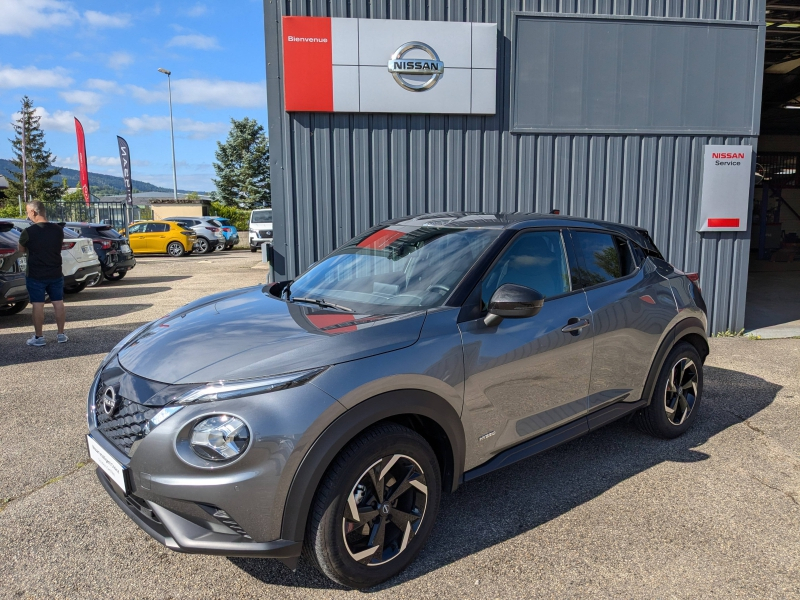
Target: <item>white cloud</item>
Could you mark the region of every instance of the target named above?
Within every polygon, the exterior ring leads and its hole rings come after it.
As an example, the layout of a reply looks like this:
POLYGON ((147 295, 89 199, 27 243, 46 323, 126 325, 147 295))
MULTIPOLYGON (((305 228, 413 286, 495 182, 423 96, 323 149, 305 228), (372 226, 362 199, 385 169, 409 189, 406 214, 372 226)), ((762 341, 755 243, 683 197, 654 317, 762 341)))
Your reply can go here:
MULTIPOLYGON (((201 105, 210 108, 259 108, 266 107, 266 88, 263 82, 257 83, 219 80, 197 79, 172 79, 172 94, 174 103, 181 104, 201 105)), ((167 102, 167 90, 165 84, 155 89, 148 89, 133 85, 128 85, 127 89, 132 96, 143 103, 167 102)))
MULTIPOLYGON (((89 155, 87 160, 90 167, 103 167, 107 169, 120 169, 121 165, 119 156, 93 156, 89 155)), ((78 166, 77 154, 57 160, 56 165, 70 168, 78 166)), ((130 163, 134 166, 149 166, 149 161, 132 159, 130 163)))
POLYGON ((132 55, 123 51, 117 51, 108 56, 107 62, 108 66, 113 69, 118 70, 125 68, 134 62, 134 59, 132 55))
MULTIPOLYGON (((197 139, 206 138, 226 132, 230 126, 226 123, 222 122, 202 122, 187 118, 178 118, 174 120, 174 127, 176 131, 188 133, 190 138, 197 139)), ((143 115, 142 117, 124 118, 123 122, 127 128, 127 132, 136 134, 138 133, 169 130, 170 126, 170 120, 169 116, 155 116, 143 115)))
MULTIPOLYGON (((74 117, 78 117, 84 129, 85 133, 92 133, 98 130, 100 125, 97 121, 86 116, 66 111, 58 110, 53 113, 51 113, 42 107, 36 107, 33 112, 41 118, 40 124, 45 133, 49 130, 54 130, 69 133, 75 133, 74 117)), ((18 112, 12 115, 12 120, 16 121, 21 117, 21 113, 18 112)))
POLYGON ((59 27, 66 27, 72 24, 79 15, 69 3, 58 0, 3 0, 1 9, 2 15, 0 19, 0 35, 20 35, 28 38, 38 29, 49 29, 59 27))
POLYGON ((185 15, 192 17, 199 17, 205 15, 207 12, 207 8, 204 4, 198 3, 186 11, 185 15))
POLYGON ((62 92, 61 91, 60 96, 69 103, 79 105, 84 112, 91 113, 96 112, 105 102, 105 97, 96 92, 85 90, 71 90, 62 92))
POLYGON ((198 34, 189 34, 185 35, 174 36, 167 44, 168 47, 184 47, 202 50, 211 50, 220 48, 218 41, 215 37, 198 34))
POLYGON ((66 75, 66 71, 62 68, 48 69, 39 69, 35 67, 27 67, 19 69, 8 66, 4 66, 0 65, 0 89, 43 87, 67 87, 74 81, 66 75))
POLYGON ((98 79, 90 79, 86 81, 86 86, 92 89, 107 93, 117 93, 122 91, 120 85, 114 81, 98 79))
POLYGON ((111 15, 96 11, 88 10, 84 12, 84 17, 87 22, 94 27, 111 28, 121 28, 129 26, 131 23, 131 16, 128 14, 121 14, 111 15))

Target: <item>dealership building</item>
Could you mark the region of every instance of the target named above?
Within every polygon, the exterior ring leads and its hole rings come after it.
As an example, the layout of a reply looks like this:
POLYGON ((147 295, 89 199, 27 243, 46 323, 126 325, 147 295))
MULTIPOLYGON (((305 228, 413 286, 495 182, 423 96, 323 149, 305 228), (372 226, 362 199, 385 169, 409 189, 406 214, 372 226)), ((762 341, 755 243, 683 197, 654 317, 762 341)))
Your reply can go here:
POLYGON ((800 32, 793 33, 800 6, 769 0, 518 0, 288 1, 264 0, 276 278, 290 278, 355 235, 386 219, 427 212, 540 212, 601 219, 646 227, 671 264, 687 272, 698 272, 709 310, 709 332, 742 329, 748 318, 748 281, 758 276, 777 286, 791 267, 792 244, 800 231, 800 192, 796 171, 800 147, 800 101, 800 32))

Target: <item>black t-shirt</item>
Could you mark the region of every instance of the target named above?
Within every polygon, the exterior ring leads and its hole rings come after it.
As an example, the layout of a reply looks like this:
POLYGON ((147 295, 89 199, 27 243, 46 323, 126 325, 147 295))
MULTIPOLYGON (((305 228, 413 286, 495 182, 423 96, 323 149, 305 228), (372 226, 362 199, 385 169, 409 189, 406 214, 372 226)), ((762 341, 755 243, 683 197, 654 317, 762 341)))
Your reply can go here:
POLYGON ((33 224, 23 230, 20 237, 19 242, 28 252, 26 276, 33 279, 42 280, 50 280, 62 277, 62 259, 61 252, 64 236, 63 228, 56 224, 47 222, 33 224))

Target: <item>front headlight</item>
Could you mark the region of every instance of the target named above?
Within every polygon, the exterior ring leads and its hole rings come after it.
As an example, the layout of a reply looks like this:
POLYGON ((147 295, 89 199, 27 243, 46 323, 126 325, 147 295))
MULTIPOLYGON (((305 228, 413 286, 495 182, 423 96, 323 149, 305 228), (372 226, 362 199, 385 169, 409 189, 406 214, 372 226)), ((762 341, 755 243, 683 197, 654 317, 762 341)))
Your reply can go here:
POLYGON ((286 374, 268 378, 239 381, 222 381, 191 390, 178 397, 175 403, 182 404, 191 404, 231 399, 266 393, 300 386, 310 381, 328 368, 322 367, 314 369, 286 374))
POLYGON ((227 415, 218 415, 204 420, 196 424, 193 429, 190 440, 190 445, 193 451, 202 459, 218 462, 232 459, 243 453, 249 444, 250 434, 248 427, 240 419, 227 415))

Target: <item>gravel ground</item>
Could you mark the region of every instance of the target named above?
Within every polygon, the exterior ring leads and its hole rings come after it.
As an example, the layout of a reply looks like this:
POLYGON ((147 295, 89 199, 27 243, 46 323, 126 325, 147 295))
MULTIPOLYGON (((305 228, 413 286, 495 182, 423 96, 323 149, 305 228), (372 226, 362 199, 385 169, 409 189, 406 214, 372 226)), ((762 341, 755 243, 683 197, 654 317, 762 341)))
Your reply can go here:
MULTIPOLYGON (((380 598, 687 597, 800 597, 800 340, 714 339, 705 372, 705 396, 699 420, 683 438, 667 442, 646 437, 627 423, 617 423, 556 449, 477 480, 445 497, 433 535, 420 557, 403 575, 368 593, 380 598)), ((30 334, 30 310, 0 321, 0 407, 6 420, 0 431, 0 596, 14 598, 67 597, 127 598, 336 598, 363 594, 335 587, 302 560, 296 573, 274 561, 183 555, 166 550, 131 523, 99 486, 85 448, 85 394, 100 358, 131 329, 198 297, 224 289, 262 283, 266 272, 257 266, 258 257, 246 251, 178 259, 144 258, 124 281, 88 290, 67 299, 69 344, 57 345, 50 312, 46 348, 28 348, 23 342, 30 334)))

